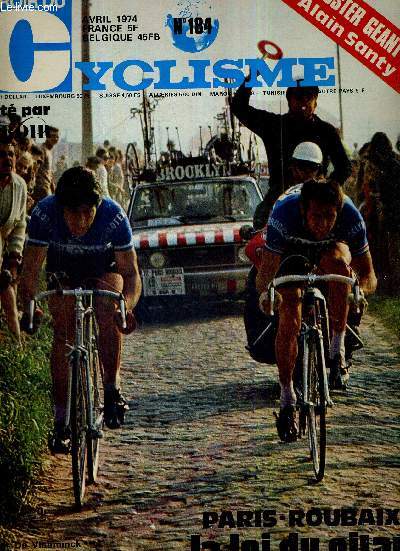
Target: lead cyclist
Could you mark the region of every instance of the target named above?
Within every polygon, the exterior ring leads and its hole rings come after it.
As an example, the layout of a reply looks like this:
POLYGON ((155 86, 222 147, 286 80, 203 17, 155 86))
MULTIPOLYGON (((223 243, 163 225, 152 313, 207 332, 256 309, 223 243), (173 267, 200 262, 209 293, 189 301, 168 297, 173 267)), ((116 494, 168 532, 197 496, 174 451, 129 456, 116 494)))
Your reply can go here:
MULTIPOLYGON (((36 294, 42 265, 46 261, 48 287, 68 289, 80 287, 105 289, 124 293, 127 310, 127 329, 122 329, 121 316, 115 305, 103 298, 96 297, 95 310, 99 328, 99 352, 104 371, 104 423, 111 429, 118 428, 124 421, 124 414, 128 406, 120 390, 121 332, 131 333, 136 326, 133 310, 139 299, 141 291, 141 283, 130 225, 126 215, 119 205, 109 198, 102 197, 102 192, 93 172, 80 166, 65 170, 58 183, 55 194, 40 201, 33 211, 30 219, 20 287, 20 295, 24 313, 21 320, 21 328, 28 331, 28 313, 29 303, 36 294)), ((65 433, 64 420, 66 409, 68 361, 66 354, 66 344, 74 344, 74 300, 70 297, 53 296, 49 302, 49 307, 53 321, 54 335, 50 362, 52 375, 55 416, 54 429, 49 439, 50 450, 54 453, 67 453, 69 449, 69 435, 65 433)))
MULTIPOLYGON (((266 227, 266 241, 262 256, 262 262, 256 280, 257 289, 260 294, 260 307, 265 313, 269 312, 269 300, 267 290, 275 275, 306 274, 315 264, 320 273, 331 273, 351 277, 354 270, 365 295, 375 292, 377 282, 366 236, 365 224, 359 212, 350 199, 344 195, 337 183, 325 180, 310 180, 299 186, 295 186, 282 195, 275 204, 266 227), (314 241, 332 240, 331 245, 317 253, 316 258, 310 258, 310 253, 296 245, 296 238, 314 241)), ((301 287, 294 284, 281 287, 277 296, 281 302, 279 308, 279 320, 275 348, 281 390, 279 415, 277 419, 277 429, 281 440, 288 442, 296 440, 298 433, 295 414, 296 398, 292 377, 298 351, 298 338, 301 326, 301 287)), ((346 387, 349 377, 345 356, 345 335, 349 304, 348 300, 350 289, 348 285, 331 281, 328 285, 328 306, 332 331, 328 364, 330 368, 329 381, 331 389, 342 389, 346 387)))

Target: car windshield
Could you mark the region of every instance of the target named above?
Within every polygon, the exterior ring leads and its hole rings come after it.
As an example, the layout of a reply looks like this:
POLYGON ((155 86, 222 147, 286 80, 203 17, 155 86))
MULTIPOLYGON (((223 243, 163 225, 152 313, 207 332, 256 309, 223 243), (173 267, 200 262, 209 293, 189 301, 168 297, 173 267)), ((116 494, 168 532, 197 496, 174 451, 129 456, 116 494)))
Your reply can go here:
POLYGON ((199 222, 202 221, 225 221, 248 220, 252 219, 256 207, 261 199, 253 181, 245 180, 235 180, 233 181, 206 181, 199 182, 193 181, 175 184, 158 184, 137 189, 130 216, 132 227, 176 225, 199 222))

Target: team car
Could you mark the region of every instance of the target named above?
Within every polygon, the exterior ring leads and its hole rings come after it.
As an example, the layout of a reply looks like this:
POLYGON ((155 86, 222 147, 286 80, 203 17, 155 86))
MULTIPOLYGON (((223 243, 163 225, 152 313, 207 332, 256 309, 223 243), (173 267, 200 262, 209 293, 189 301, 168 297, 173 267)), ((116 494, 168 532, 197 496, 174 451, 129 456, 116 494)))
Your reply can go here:
POLYGON ((143 299, 148 307, 164 301, 161 297, 174 297, 180 301, 200 297, 217 298, 237 298, 243 293, 250 265, 239 230, 244 224, 251 224, 256 207, 263 197, 256 182, 251 176, 223 176, 217 167, 199 165, 189 170, 187 165, 180 172, 178 166, 163 174, 163 179, 152 183, 141 183, 135 188, 128 211, 134 237, 134 243, 143 279, 143 299))

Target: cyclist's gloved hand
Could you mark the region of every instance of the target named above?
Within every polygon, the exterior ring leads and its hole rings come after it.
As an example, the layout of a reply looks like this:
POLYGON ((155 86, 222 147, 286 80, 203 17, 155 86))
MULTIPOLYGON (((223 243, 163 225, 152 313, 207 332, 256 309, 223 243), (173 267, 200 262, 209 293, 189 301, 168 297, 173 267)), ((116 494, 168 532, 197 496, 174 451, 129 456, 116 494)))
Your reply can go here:
POLYGON ((116 313, 115 318, 117 326, 120 332, 124 334, 130 334, 135 330, 137 326, 137 322, 135 317, 133 311, 129 310, 126 311, 126 328, 122 328, 122 320, 121 311, 117 309, 116 313))
POLYGON ((20 321, 20 329, 28 334, 33 335, 38 329, 41 323, 43 315, 43 311, 39 308, 36 308, 34 313, 33 320, 33 326, 31 329, 29 326, 29 317, 30 319, 29 313, 25 312, 23 314, 20 321))

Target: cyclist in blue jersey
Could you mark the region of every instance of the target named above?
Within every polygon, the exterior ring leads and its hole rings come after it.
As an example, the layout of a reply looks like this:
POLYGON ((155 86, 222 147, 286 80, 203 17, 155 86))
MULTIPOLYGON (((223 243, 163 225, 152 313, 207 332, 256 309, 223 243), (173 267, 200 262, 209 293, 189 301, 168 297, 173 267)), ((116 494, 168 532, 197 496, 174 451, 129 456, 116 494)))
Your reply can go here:
MULTIPOLYGON (((314 263, 322 273, 332 273, 350 276, 354 269, 359 279, 361 289, 367 294, 374 292, 377 283, 366 236, 365 224, 359 212, 349 198, 345 196, 336 182, 323 180, 309 180, 303 184, 290 188, 276 202, 269 218, 266 230, 266 242, 256 282, 260 297, 260 307, 265 312, 269 311, 268 287, 276 274, 307 273, 314 263), (296 238, 318 241, 333 239, 332 244, 316 253, 315 258, 310 258, 310 251, 304 250, 296 242, 296 238)), ((297 342, 301 324, 301 286, 289 285, 280 288, 278 297, 279 307, 279 320, 275 348, 281 391, 281 402, 277 425, 279 435, 283 441, 293 441, 298 437, 295 416, 296 396, 293 385, 292 376, 298 351, 297 342)), ((350 290, 348 284, 330 283, 328 287, 328 301, 332 331, 329 362, 330 368, 330 386, 337 389, 345 388, 349 375, 346 367, 344 342, 347 316, 349 310, 348 297, 350 290)))
MULTIPOLYGON (((55 194, 40 201, 32 212, 28 228, 28 233, 20 291, 24 312, 21 322, 22 328, 27 329, 27 316, 29 302, 37 293, 40 271, 45 260, 49 288, 74 288, 79 287, 108 289, 125 294, 127 309, 127 329, 122 330, 120 314, 114 305, 104 299, 98 298, 95 306, 99 329, 99 351, 104 370, 104 414, 106 426, 117 429, 123 422, 127 404, 120 392, 120 378, 121 332, 131 332, 136 326, 133 310, 141 294, 141 284, 129 221, 120 206, 111 199, 102 197, 102 192, 93 172, 82 167, 74 167, 64 172, 58 183, 55 194)), ((65 352, 65 345, 74 341, 74 317, 73 300, 55 296, 49 303, 54 329, 54 338, 51 359, 55 413, 55 428, 49 443, 54 452, 67 451, 66 435, 62 433, 66 406, 67 386, 67 360, 65 352)))

